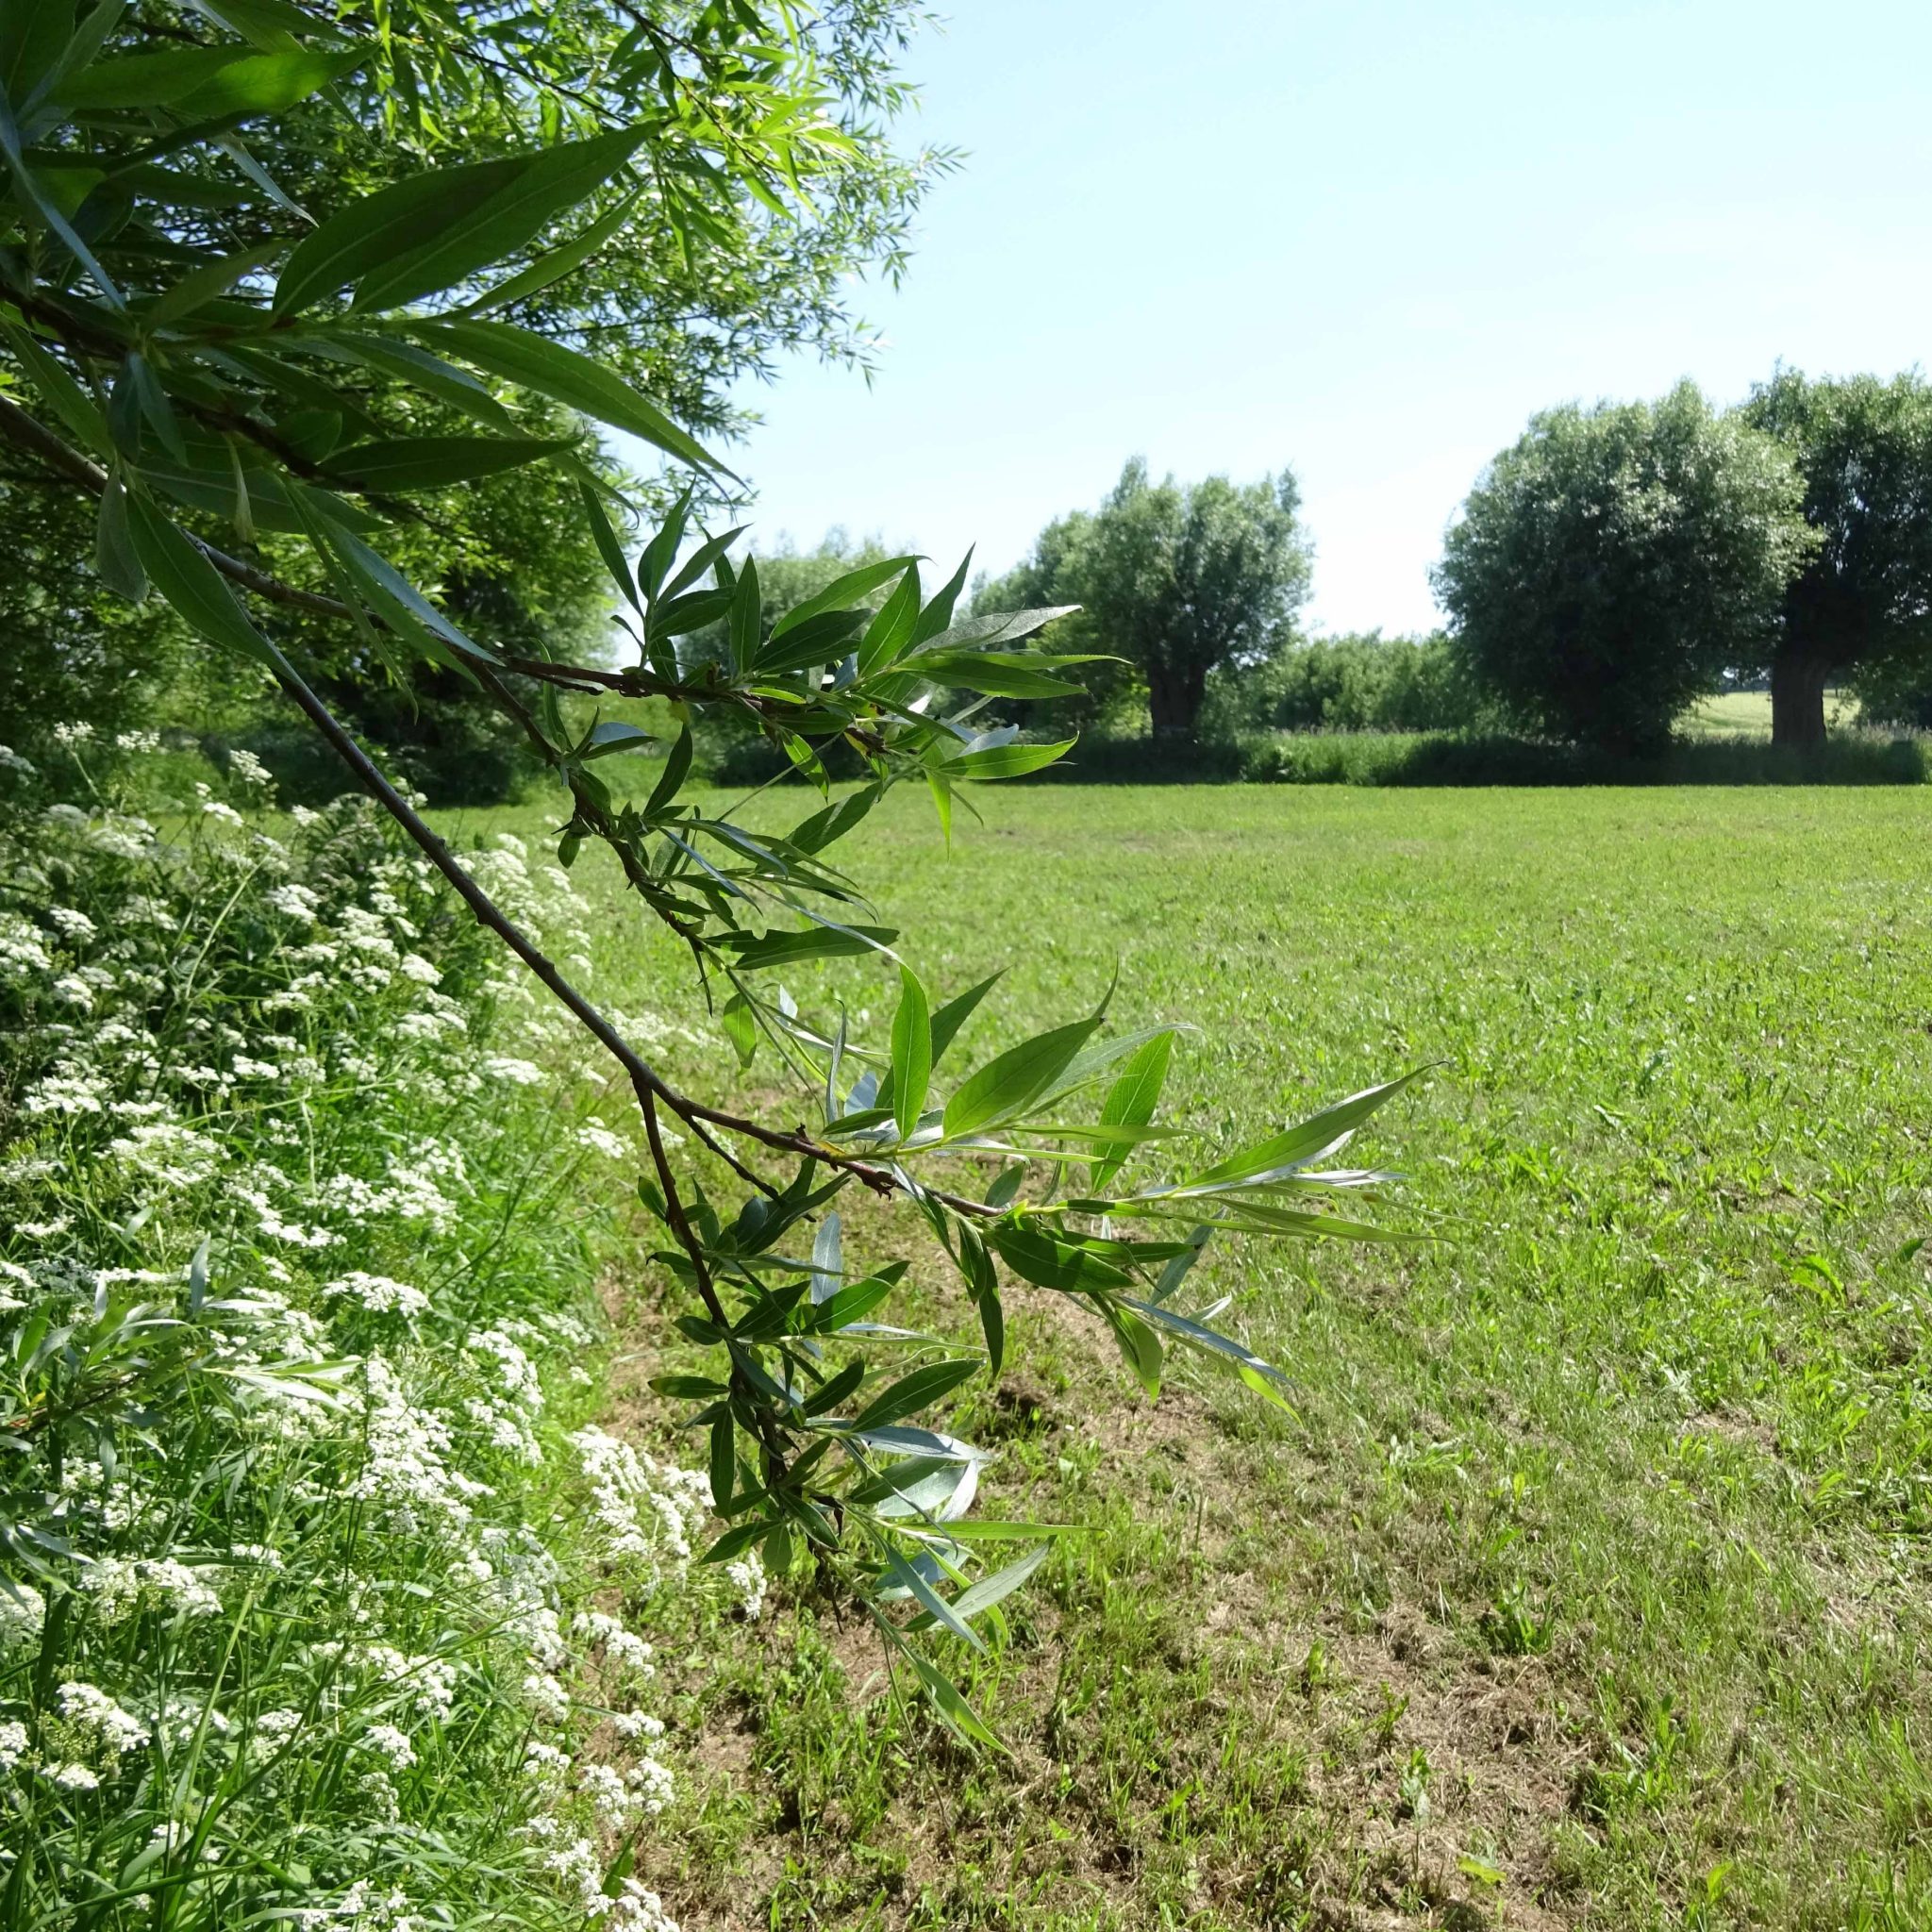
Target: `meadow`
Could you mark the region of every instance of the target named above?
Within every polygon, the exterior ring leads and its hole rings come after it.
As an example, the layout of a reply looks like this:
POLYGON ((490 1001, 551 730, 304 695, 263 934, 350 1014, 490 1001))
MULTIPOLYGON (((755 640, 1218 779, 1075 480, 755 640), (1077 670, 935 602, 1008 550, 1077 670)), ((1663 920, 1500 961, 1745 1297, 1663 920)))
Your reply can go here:
MULTIPOLYGON (((1015 1292, 1007 1374, 956 1403, 959 1431, 994 1449, 982 1507, 1081 1525, 1010 1607, 1011 1637, 989 1660, 953 1659, 1013 1758, 968 1757, 894 1694, 875 1641, 775 1580, 765 1620, 687 1658, 661 1656, 660 1707, 689 1776, 638 1867, 686 1927, 791 1927, 1724 1926, 1904 1928, 1932 1922, 1927 1536, 1932 1526, 1932 1345, 1927 1342, 1932 908, 1921 862, 1929 808, 1916 788, 1505 791, 1058 787, 990 791, 946 853, 924 801, 900 795, 873 817, 848 859, 940 994, 1006 966, 971 1043, 1005 1041, 1091 1003, 1120 966, 1117 1022, 1191 1026, 1171 1087, 1191 1127, 1254 1131, 1398 1071, 1433 1066, 1359 1150, 1407 1175, 1381 1214, 1441 1239, 1404 1250, 1251 1244, 1208 1263, 1241 1332, 1295 1375, 1293 1418, 1189 1365, 1150 1407, 1099 1336, 1046 1295, 1015 1292)), ((663 1283, 641 1258, 614 1270, 623 1427, 661 1448, 675 1419, 642 1383, 681 1358, 663 1283)), ((620 1004, 663 1004, 675 961, 586 857, 573 881, 598 908, 599 981, 620 1004)), ((798 996, 886 1010, 882 974, 824 966, 797 974, 798 996)), ((937 1290, 916 1314, 965 1338, 972 1311, 937 1290)), ((534 836, 542 813, 491 815, 534 836)))

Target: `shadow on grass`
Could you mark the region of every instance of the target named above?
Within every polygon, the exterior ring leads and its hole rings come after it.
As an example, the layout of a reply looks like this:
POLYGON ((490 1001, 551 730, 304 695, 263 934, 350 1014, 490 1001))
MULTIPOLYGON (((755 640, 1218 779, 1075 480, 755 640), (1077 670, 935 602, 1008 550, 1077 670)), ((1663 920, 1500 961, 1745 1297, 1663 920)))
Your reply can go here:
POLYGON ((1657 755, 1636 756, 1495 736, 1364 734, 1268 734, 1217 745, 1165 745, 1154 741, 1085 740, 1062 762, 1024 782, 1126 783, 1241 782, 1378 786, 1886 785, 1925 783, 1932 771, 1924 737, 1847 734, 1812 752, 1745 741, 1679 741, 1657 755))
MULTIPOLYGON (((1744 740, 1679 741, 1654 756, 1633 756, 1506 737, 1439 733, 1270 733, 1208 743, 1089 736, 1057 765, 1008 783, 1149 784, 1245 783, 1441 787, 1912 785, 1932 779, 1931 736, 1853 733, 1834 738, 1813 752, 1744 740)), ((742 739, 714 750, 707 776, 727 786, 761 784, 786 773, 783 756, 762 740, 742 739)), ((835 779, 863 776, 857 757, 838 744, 826 748, 825 766, 835 779)))

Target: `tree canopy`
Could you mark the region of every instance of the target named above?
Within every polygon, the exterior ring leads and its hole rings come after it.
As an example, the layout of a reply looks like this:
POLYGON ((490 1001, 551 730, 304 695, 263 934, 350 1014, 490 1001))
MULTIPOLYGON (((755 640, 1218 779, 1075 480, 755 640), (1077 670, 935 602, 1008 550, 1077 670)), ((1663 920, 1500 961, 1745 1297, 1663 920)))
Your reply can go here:
MULTIPOLYGON (((908 223, 944 154, 897 152, 890 130, 908 93, 892 65, 918 13, 909 0, 844 0, 808 19, 774 15, 777 40, 762 43, 730 9, 680 5, 638 11, 595 0, 514 15, 410 4, 386 9, 383 34, 354 42, 337 28, 334 70, 298 100, 288 84, 224 115, 205 114, 206 140, 159 135, 163 156, 99 175, 59 137, 45 156, 56 207, 105 261, 124 230, 141 234, 156 190, 172 198, 165 240, 177 256, 229 259, 242 287, 278 221, 325 223, 353 202, 456 160, 501 159, 549 142, 630 142, 628 159, 591 179, 570 235, 544 222, 509 240, 491 298, 475 316, 525 327, 594 356, 685 425, 728 434, 745 421, 731 386, 789 346, 848 361, 869 359, 873 336, 852 308, 850 270, 867 263, 898 273, 908 223), (748 108, 780 75, 788 106, 783 121, 759 133, 748 108)), ((526 654, 573 658, 603 649, 609 602, 570 469, 537 463, 473 474, 437 498, 434 518, 392 525, 395 559, 526 654)), ((391 367, 313 353, 280 372, 279 413, 295 418, 294 449, 323 462, 344 435, 474 429, 475 398, 398 384, 391 367)), ((186 87, 187 61, 208 67, 208 10, 150 4, 98 20, 105 51, 150 62, 149 95, 79 107, 91 140, 171 113, 170 98, 213 108, 226 104, 186 87)), ((35 660, 7 685, 54 696, 64 667, 114 656, 126 622, 88 593, 65 602, 56 625, 43 595, 16 581, 0 593, 15 654, 35 660)), ((325 624, 308 641, 310 660, 352 722, 425 768, 423 674, 389 666, 400 688, 386 695, 365 678, 366 656, 325 624)), ((258 517, 252 538, 270 568, 303 591, 326 591, 325 574, 275 517, 258 517)), ((48 520, 36 476, 0 474, 0 531, 30 548, 48 520)), ((307 15, 237 5, 231 19, 264 62, 317 25, 307 15)), ((161 689, 181 653, 172 645, 140 655, 130 685, 146 702, 205 711, 198 695, 161 689)), ((471 744, 500 733, 462 688, 439 692, 437 708, 471 744)), ((568 406, 527 393, 521 420, 537 439, 572 435, 568 406)), ((49 715, 36 704, 5 717, 12 741, 33 743, 49 715)), ((576 459, 609 483, 623 480, 605 447, 583 441, 576 459)), ((511 747, 501 742, 482 765, 458 760, 466 775, 508 766, 511 747)), ((711 494, 733 493, 732 478, 710 473, 711 494)), ((641 500, 669 505, 646 478, 641 500)))
POLYGON ((1656 403, 1562 407, 1535 416, 1524 436, 1488 466, 1449 531, 1434 581, 1468 670, 1531 730, 1628 751, 1659 744, 1685 706, 1718 688, 1725 672, 1761 653, 1788 583, 1813 543, 1801 512, 1801 487, 1788 456, 1766 432, 1715 409, 1687 382, 1656 403))
POLYGON ((1291 470, 1243 485, 1217 475, 1194 484, 1151 480, 1145 459, 1135 458, 1097 511, 1076 511, 1045 526, 1026 561, 982 591, 982 600, 1080 606, 1079 628, 1056 640, 1118 657, 1144 685, 1156 735, 1185 735, 1194 728, 1210 673, 1222 666, 1257 661, 1275 648, 1308 594, 1313 553, 1298 521, 1299 487, 1291 470))
POLYGON ((1778 618, 1761 658, 1772 676, 1774 741, 1802 747, 1824 742, 1824 692, 1836 682, 1862 683, 1878 710, 1897 714, 1907 707, 1905 695, 1932 678, 1932 385, 1914 371, 1885 381, 1870 375, 1840 379, 1807 379, 1800 371, 1782 370, 1755 389, 1741 414, 1789 451, 1803 481, 1803 513, 1818 540, 1785 588, 1778 618))

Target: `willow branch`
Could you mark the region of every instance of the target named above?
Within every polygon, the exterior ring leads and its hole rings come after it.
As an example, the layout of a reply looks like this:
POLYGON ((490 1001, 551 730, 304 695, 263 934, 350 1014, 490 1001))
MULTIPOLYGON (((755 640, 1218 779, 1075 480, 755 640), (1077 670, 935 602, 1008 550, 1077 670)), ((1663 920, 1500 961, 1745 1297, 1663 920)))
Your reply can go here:
MULTIPOLYGON (((802 1130, 783 1131, 693 1100, 672 1088, 500 908, 275 647, 270 646, 276 681, 364 788, 444 876, 482 926, 494 933, 622 1068, 642 1099, 646 1093, 695 1130, 699 1123, 727 1130, 774 1150, 848 1172, 881 1196, 903 1191, 891 1172, 816 1140, 802 1130)), ((5 396, 0 394, 0 435, 32 453, 60 475, 95 496, 107 488, 108 474, 5 396)), ((297 590, 188 533, 211 564, 233 582, 275 603, 352 620, 348 605, 297 590)), ((961 1213, 989 1218, 999 1211, 983 1204, 935 1192, 934 1197, 961 1213)))

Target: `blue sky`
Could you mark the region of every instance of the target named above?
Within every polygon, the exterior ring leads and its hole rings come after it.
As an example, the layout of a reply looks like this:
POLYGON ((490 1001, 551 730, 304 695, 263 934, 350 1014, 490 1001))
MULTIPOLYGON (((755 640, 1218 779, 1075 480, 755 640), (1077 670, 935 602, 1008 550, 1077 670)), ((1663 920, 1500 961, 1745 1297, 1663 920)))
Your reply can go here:
POLYGON ((865 289, 861 308, 889 337, 876 383, 800 359, 746 396, 766 418, 735 461, 758 488, 758 535, 812 541, 835 523, 952 560, 975 539, 981 562, 1004 568, 1054 513, 1097 501, 1131 453, 1185 476, 1295 468, 1317 550, 1313 621, 1329 628, 1427 626, 1435 613, 1425 576, 1446 523, 1481 464, 1539 408, 1567 399, 1653 394, 1685 375, 1729 400, 1782 358, 1815 372, 1907 368, 1932 354, 1932 8, 1876 4, 1391 4, 1143 6, 1087 0, 959 0, 943 33, 920 37, 908 67, 926 91, 910 136, 970 149, 963 170, 933 190, 904 290, 865 289))

